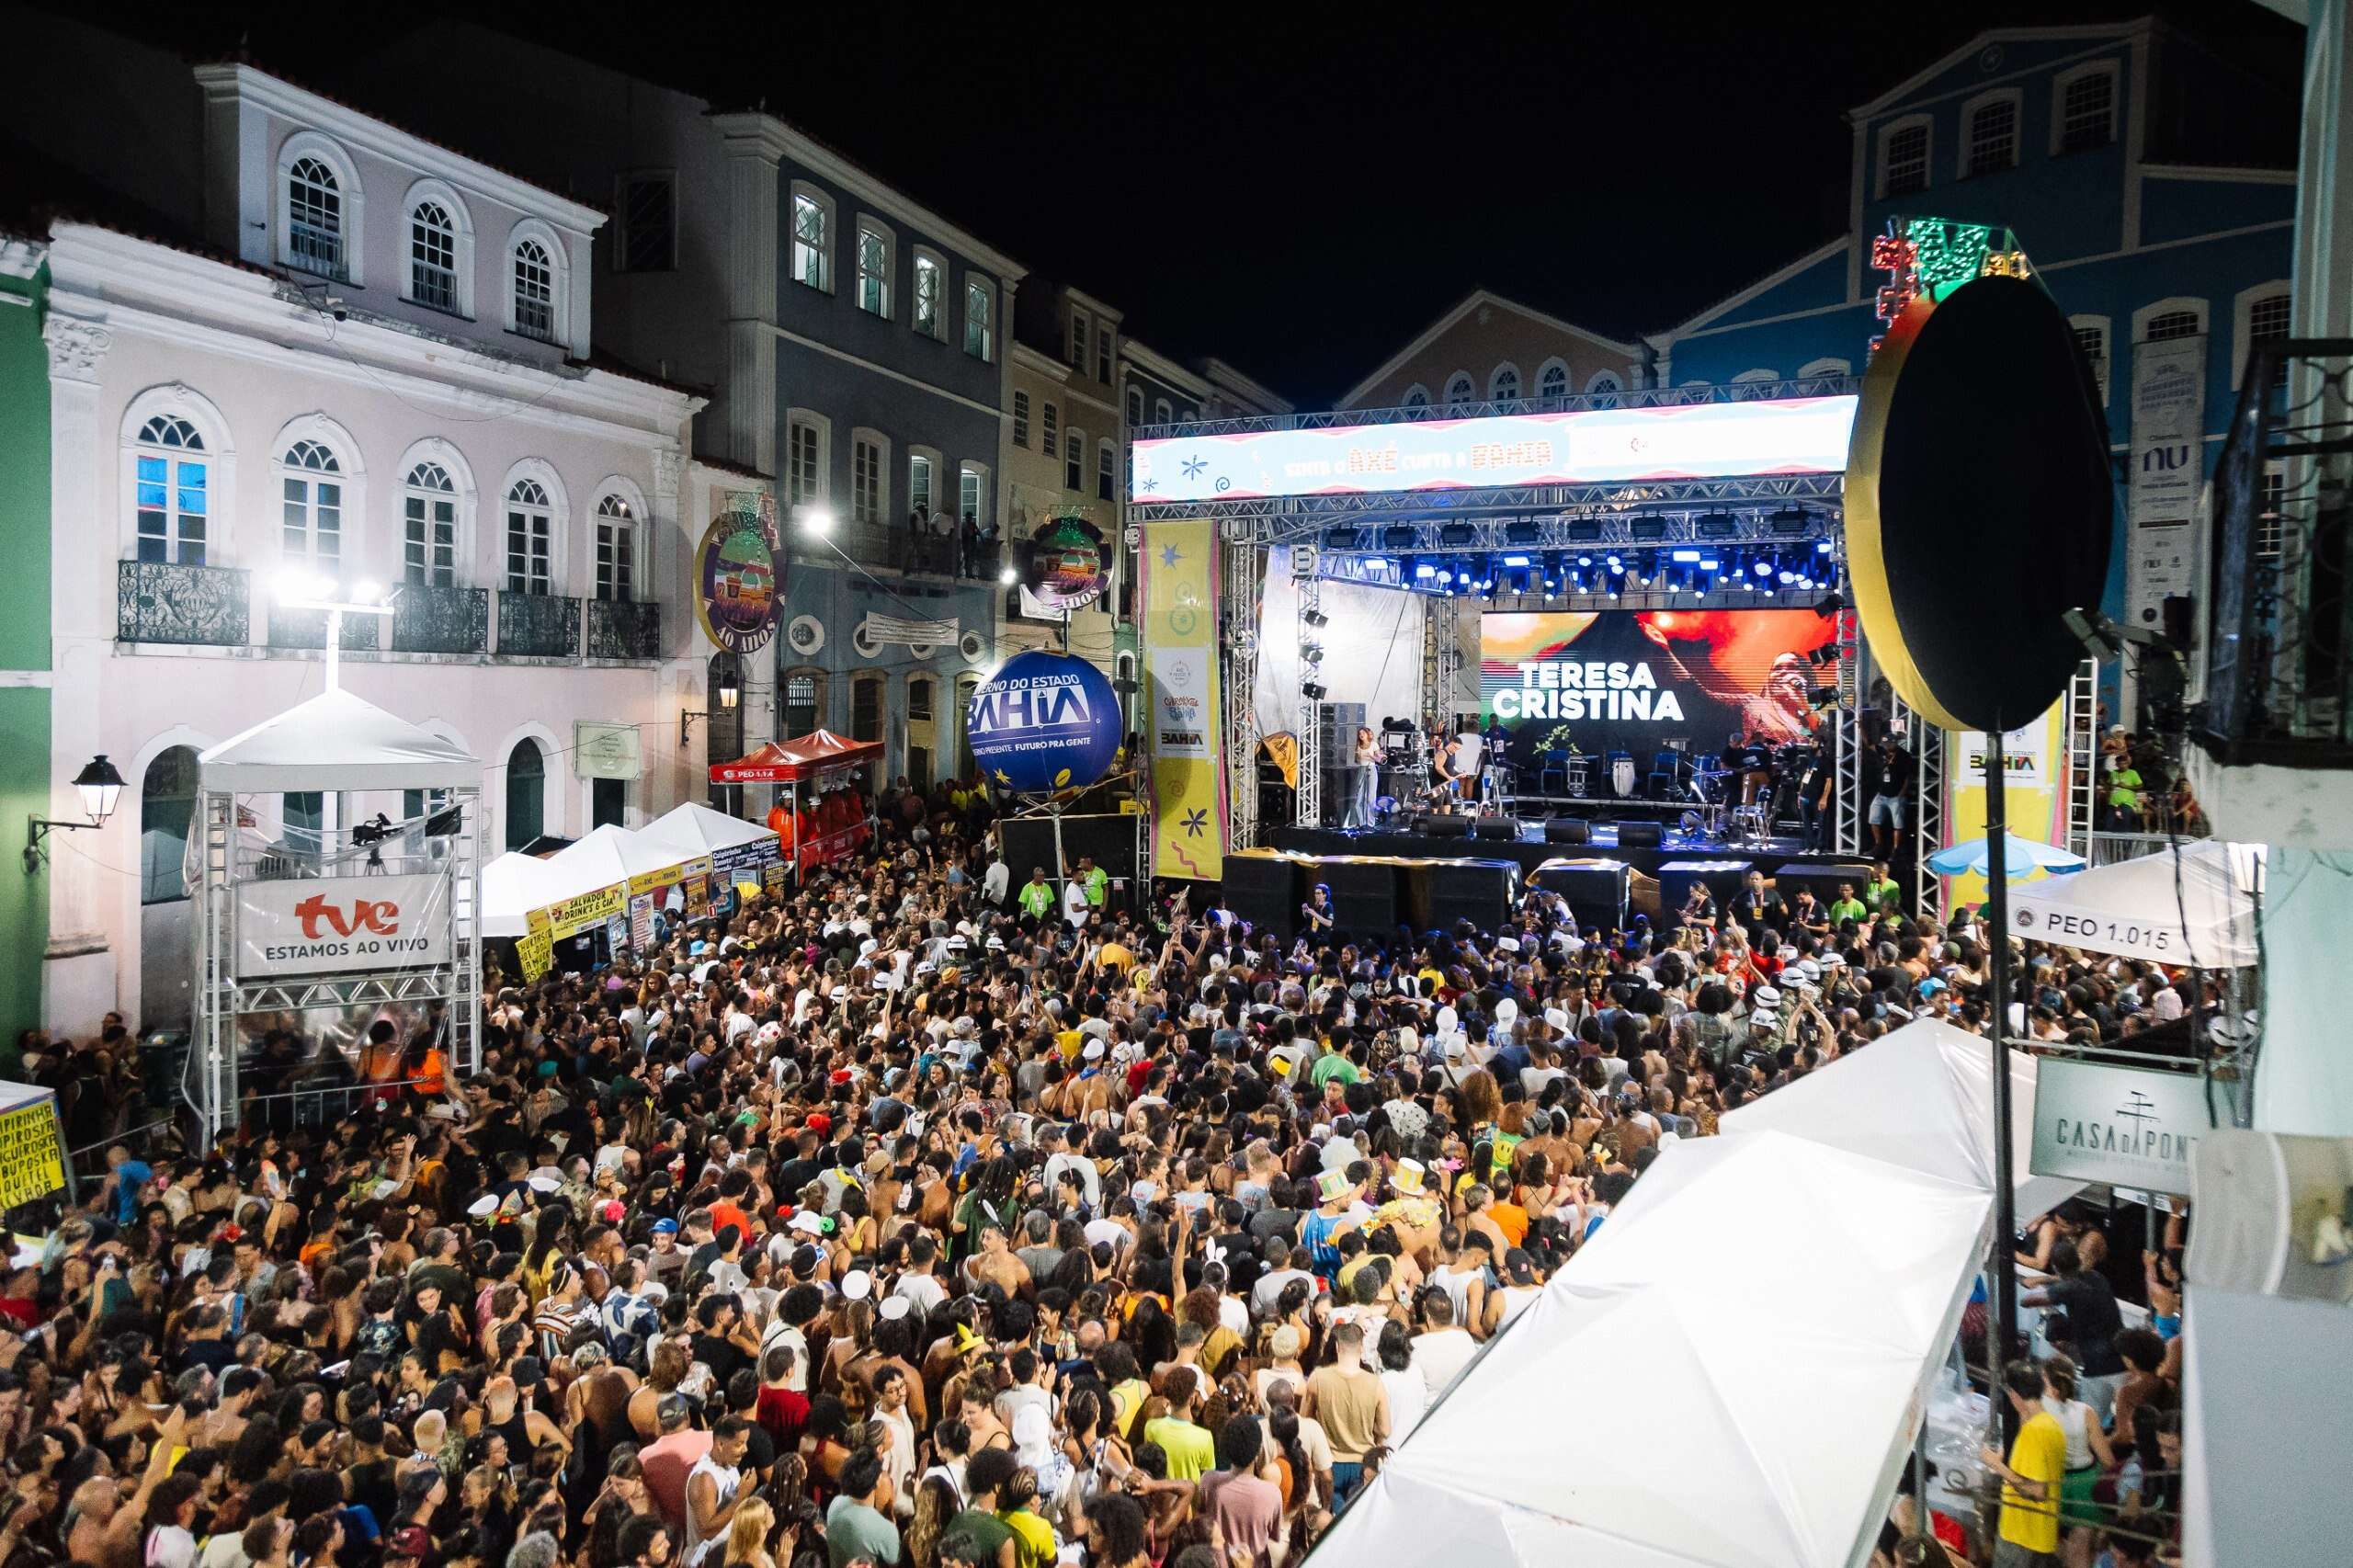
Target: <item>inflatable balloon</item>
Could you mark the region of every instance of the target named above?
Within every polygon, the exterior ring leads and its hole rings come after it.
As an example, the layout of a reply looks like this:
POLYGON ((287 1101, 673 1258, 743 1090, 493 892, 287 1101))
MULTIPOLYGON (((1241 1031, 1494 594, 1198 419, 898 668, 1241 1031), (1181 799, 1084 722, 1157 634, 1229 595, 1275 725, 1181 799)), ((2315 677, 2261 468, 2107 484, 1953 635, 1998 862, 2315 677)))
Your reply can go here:
POLYGON ((1121 739, 1121 714, 1109 679, 1095 665, 1071 655, 1033 650, 1015 656, 976 689, 968 710, 967 735, 973 759, 995 785, 1017 791, 1034 793, 1095 784, 1109 768, 1121 739))

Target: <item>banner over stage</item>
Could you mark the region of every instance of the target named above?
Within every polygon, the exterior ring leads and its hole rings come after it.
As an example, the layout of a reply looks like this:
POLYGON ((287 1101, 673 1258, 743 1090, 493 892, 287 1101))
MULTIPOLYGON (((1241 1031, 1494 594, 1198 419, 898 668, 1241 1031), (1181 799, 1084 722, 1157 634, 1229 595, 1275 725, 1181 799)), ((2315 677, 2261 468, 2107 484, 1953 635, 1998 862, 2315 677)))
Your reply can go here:
POLYGON ((1134 442, 1131 501, 1142 504, 1441 490, 1837 472, 1844 470, 1857 398, 1837 396, 1454 418, 1147 439, 1134 442))
POLYGON ((1213 524, 1204 518, 1145 524, 1139 556, 1143 603, 1146 687, 1145 743, 1151 756, 1154 818, 1153 874, 1211 881, 1222 879, 1226 821, 1217 611, 1217 539, 1213 524))

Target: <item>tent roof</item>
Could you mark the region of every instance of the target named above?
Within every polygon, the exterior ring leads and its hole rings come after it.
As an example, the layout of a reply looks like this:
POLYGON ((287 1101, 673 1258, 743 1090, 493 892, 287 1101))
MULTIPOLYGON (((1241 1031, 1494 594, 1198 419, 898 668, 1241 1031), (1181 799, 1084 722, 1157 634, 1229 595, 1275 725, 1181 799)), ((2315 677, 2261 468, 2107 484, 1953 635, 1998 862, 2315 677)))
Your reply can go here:
POLYGON ((885 748, 881 741, 857 742, 822 729, 791 740, 767 743, 741 759, 710 764, 710 776, 714 782, 730 783, 794 782, 883 757, 885 748))
POLYGON ((566 897, 626 882, 633 876, 668 869, 703 851, 684 851, 675 845, 648 841, 642 834, 609 824, 598 827, 546 862, 558 875, 566 897))
POLYGON ((562 874, 547 860, 512 850, 484 864, 481 871, 481 929, 485 937, 521 937, 527 930, 525 916, 529 910, 544 907, 568 895, 562 883, 562 874))
POLYGON ((342 689, 325 691, 205 751, 199 757, 201 788, 238 793, 480 787, 483 765, 462 747, 342 689))
POLYGON ((760 840, 779 837, 772 829, 723 813, 696 801, 681 804, 639 831, 646 841, 681 847, 691 857, 760 840))
POLYGON ((55 1090, 12 1081, 0 1081, 0 1113, 16 1110, 40 1101, 55 1098, 55 1090))
MULTIPOLYGON (((1921 1018, 1838 1059, 1828 1070, 1817 1072, 1726 1114, 1720 1125, 1726 1135, 1779 1131, 1949 1181, 1993 1189, 1992 1074, 1989 1042, 1940 1020, 1921 1018)), ((2046 1211, 2085 1185, 2066 1178, 2029 1176, 2035 1098, 2036 1059, 2012 1048, 2013 1175, 2018 1212, 2026 1216, 2046 1211)))
POLYGON ((1866 1559, 1911 1434, 1910 1409, 1956 1330, 1991 1206, 1988 1192, 1784 1134, 1683 1141, 1666 1151, 1578 1255, 1430 1412, 1317 1550, 1324 1562, 1459 1563, 1475 1540, 1491 1562, 1621 1568, 1719 1563, 1728 1568, 1824 1568, 1866 1559))
POLYGON ((2249 968, 2259 961, 2255 928, 2255 903, 2263 887, 2266 860, 2263 846, 2203 840, 2176 845, 2151 855, 2078 872, 2061 880, 2021 886, 2011 894, 2011 927, 2017 936, 2087 949, 2211 968, 2249 968))

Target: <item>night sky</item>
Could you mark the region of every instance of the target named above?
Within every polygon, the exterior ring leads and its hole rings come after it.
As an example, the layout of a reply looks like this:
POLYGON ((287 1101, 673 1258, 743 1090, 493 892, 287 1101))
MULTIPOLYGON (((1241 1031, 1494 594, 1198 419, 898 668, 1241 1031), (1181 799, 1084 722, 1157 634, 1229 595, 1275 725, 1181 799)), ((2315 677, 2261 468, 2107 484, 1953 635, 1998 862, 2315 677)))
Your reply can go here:
MULTIPOLYGON (((1305 407, 1327 405, 1472 288, 1483 286, 1615 336, 1667 326, 1843 231, 1851 133, 1842 116, 1988 27, 2127 19, 2153 6, 1999 0, 1957 8, 1808 3, 1780 7, 1562 5, 1541 20, 1503 7, 1142 8, 632 6, 626 10, 498 2, 466 12, 734 107, 758 101, 1042 274, 1077 286, 1123 310, 1135 335, 1176 358, 1218 354, 1305 407)), ((332 79, 335 51, 417 11, 312 5, 159 11, 191 51, 220 52, 244 38, 262 62, 332 79)), ((2170 7, 2174 19, 2212 47, 2293 82, 2301 30, 2248 0, 2170 7)))

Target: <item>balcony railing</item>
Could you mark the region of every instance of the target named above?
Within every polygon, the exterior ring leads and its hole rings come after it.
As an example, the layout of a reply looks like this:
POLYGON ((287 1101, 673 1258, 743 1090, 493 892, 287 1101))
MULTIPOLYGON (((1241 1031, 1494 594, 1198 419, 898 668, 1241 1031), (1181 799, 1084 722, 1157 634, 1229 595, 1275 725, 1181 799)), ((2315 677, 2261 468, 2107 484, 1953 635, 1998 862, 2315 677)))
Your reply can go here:
MULTIPOLYGON (((943 536, 928 531, 917 536, 902 522, 895 525, 845 523, 838 529, 835 540, 846 553, 871 570, 891 570, 904 574, 994 582, 1001 561, 1001 542, 983 540, 968 547, 961 543, 961 536, 943 536)), ((820 562, 836 558, 820 546, 820 562)))
MULTIPOLYGON (((268 642, 272 648, 297 649, 323 649, 325 644, 326 611, 283 608, 273 603, 267 612, 268 642)), ((341 650, 374 652, 379 649, 379 616, 346 614, 341 622, 339 640, 341 650)))
POLYGON ((242 646, 250 641, 250 573, 239 569, 123 560, 118 566, 118 637, 122 642, 228 646, 242 646))
POLYGON ((2223 765, 2353 767, 2353 598, 2347 591, 2348 533, 2353 533, 2353 338, 2259 342, 2248 354, 2238 403, 2213 481, 2217 530, 2203 635, 2206 666, 2203 699, 2189 726, 2203 746, 2223 765))
POLYGON ((487 589, 411 584, 404 586, 396 596, 391 631, 393 652, 458 655, 484 653, 488 647, 488 593, 487 589))
POLYGON ((661 631, 660 608, 656 603, 622 600, 590 600, 587 605, 587 653, 590 658, 625 660, 654 659, 660 656, 661 631))
POLYGON ((581 600, 572 597, 502 591, 498 594, 496 653, 506 656, 577 657, 581 644, 581 600))

